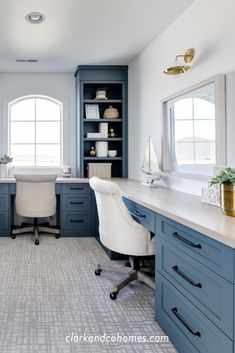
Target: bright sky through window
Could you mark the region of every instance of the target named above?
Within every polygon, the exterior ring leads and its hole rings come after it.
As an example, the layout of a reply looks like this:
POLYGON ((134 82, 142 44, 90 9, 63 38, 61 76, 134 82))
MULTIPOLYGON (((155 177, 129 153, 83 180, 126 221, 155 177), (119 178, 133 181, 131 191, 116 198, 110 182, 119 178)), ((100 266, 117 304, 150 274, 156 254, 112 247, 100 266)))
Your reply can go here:
POLYGON ((215 164, 216 157, 215 148, 216 144, 215 137, 215 105, 208 100, 197 98, 185 98, 174 103, 174 109, 172 110, 173 118, 173 130, 175 150, 175 160, 177 165, 194 164, 215 164))
POLYGON ((31 166, 54 167, 61 166, 61 123, 62 107, 61 103, 49 97, 39 97, 25 97, 9 104, 9 153, 14 159, 14 166, 31 166))

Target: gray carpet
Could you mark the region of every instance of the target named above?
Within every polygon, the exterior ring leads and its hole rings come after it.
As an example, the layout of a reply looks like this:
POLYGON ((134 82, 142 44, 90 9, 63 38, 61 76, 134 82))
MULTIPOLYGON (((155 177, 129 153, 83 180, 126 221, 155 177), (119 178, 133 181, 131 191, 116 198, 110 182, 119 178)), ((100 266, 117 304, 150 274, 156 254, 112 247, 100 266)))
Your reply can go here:
POLYGON ((109 293, 112 285, 120 279, 122 275, 107 272, 98 277, 94 275, 94 269, 97 262, 106 262, 110 261, 103 250, 94 238, 62 238, 57 240, 52 237, 42 236, 40 245, 35 247, 30 236, 20 236, 16 239, 0 238, 0 353, 64 353, 85 352, 103 353, 110 352, 127 353, 132 352, 177 353, 170 343, 106 343, 66 342, 66 337, 72 335, 77 336, 85 334, 90 335, 139 335, 148 337, 152 335, 165 335, 154 320, 154 294, 153 290, 138 282, 134 282, 121 292, 118 299, 114 301, 109 300, 109 293))

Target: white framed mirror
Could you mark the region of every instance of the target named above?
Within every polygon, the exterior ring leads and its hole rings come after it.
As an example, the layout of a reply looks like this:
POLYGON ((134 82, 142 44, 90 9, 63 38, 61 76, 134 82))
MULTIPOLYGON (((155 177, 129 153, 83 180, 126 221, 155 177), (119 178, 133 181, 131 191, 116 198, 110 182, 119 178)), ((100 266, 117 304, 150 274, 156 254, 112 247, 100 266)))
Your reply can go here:
POLYGON ((216 165, 226 165, 226 129, 225 106, 225 75, 217 75, 175 95, 163 100, 163 171, 184 175, 208 177, 213 175, 213 170, 216 165))

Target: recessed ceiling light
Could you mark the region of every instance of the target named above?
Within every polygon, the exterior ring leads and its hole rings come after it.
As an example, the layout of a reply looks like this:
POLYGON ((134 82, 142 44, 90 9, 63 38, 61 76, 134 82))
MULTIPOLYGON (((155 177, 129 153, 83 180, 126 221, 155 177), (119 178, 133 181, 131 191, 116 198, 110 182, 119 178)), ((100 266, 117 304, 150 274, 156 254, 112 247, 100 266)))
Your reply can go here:
POLYGON ((25 18, 25 20, 32 24, 38 24, 42 23, 45 19, 45 17, 42 13, 38 12, 32 12, 28 14, 27 14, 25 18))

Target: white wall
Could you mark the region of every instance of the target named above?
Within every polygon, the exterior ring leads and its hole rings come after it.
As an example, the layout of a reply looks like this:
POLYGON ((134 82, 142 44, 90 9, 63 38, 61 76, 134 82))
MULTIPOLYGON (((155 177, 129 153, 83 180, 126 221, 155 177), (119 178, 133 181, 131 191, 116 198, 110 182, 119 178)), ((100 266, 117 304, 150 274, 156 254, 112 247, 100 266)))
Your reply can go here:
MULTIPOLYGON (((235 52, 234 29, 235 0, 197 0, 182 14, 164 32, 129 65, 129 177, 140 181, 141 175, 139 171, 145 145, 149 134, 151 135, 160 160, 161 157, 162 121, 161 100, 190 86, 220 73, 226 74, 235 70, 235 52), (162 71, 173 62, 176 54, 184 53, 190 46, 196 49, 196 58, 193 63, 193 69, 188 73, 177 78, 166 76, 162 71)), ((231 74, 227 78, 227 157, 228 165, 235 165, 235 140, 234 136, 235 126, 235 75, 231 74)), ((200 194, 201 187, 205 182, 197 180, 174 177, 167 177, 165 185, 180 190, 196 194, 200 194)))
POLYGON ((75 121, 75 81, 72 73, 54 73, 50 74, 46 73, 45 74, 39 73, 34 74, 28 73, 16 74, 0 73, 0 149, 0 156, 4 151, 4 138, 5 130, 3 124, 5 116, 7 113, 7 103, 12 100, 18 97, 30 94, 48 95, 63 102, 65 107, 64 115, 66 130, 64 133, 67 137, 68 144, 64 158, 64 164, 71 165, 75 171, 76 156, 75 141, 76 134, 75 121))

